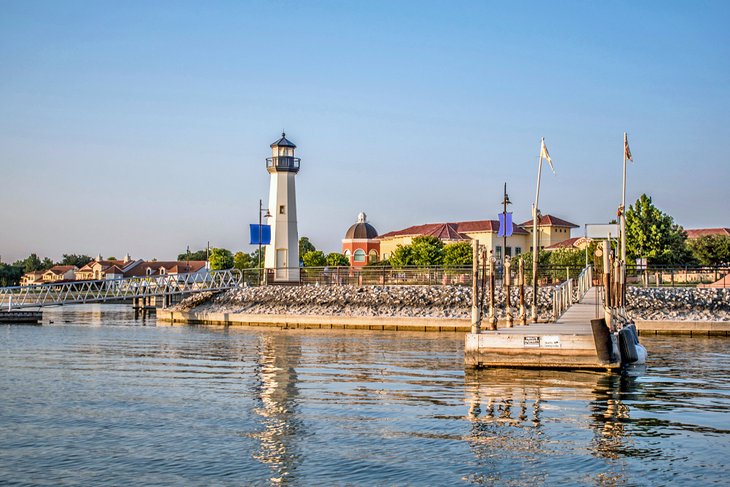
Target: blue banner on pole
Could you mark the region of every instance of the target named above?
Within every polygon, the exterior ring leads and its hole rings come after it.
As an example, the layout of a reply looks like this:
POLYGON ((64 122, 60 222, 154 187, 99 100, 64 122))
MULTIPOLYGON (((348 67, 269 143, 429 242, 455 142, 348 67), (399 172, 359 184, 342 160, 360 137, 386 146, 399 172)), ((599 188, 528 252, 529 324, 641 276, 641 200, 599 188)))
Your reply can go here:
POLYGON ((271 242, 271 225, 266 225, 250 224, 250 244, 255 245, 269 245, 271 242))
POLYGON ((513 235, 512 213, 508 211, 508 213, 498 213, 499 222, 500 226, 499 225, 498 237, 509 237, 513 235), (504 221, 506 216, 506 222, 504 221))

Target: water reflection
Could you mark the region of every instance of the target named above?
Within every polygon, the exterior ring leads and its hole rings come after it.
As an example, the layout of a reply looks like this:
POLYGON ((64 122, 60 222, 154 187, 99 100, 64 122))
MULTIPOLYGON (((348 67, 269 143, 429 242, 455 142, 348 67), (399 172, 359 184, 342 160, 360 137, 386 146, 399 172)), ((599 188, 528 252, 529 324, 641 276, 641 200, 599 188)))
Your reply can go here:
POLYGON ((252 436, 259 441, 259 448, 252 456, 269 467, 271 474, 270 481, 275 484, 288 484, 294 480, 297 467, 300 463, 301 457, 296 440, 303 431, 302 423, 297 414, 299 393, 297 385, 298 378, 296 370, 301 358, 301 345, 297 336, 278 333, 270 335, 260 335, 257 347, 258 356, 254 368, 254 390, 256 394, 257 406, 254 411, 261 419, 260 424, 263 429, 252 436))
POLYGON ((592 456, 611 461, 590 480, 601 485, 615 485, 624 483, 625 479, 620 467, 622 459, 633 456, 648 456, 650 452, 634 447, 632 435, 624 427, 630 420, 631 409, 624 401, 635 398, 637 387, 636 373, 629 375, 558 371, 493 369, 469 370, 465 372, 465 389, 467 393, 468 415, 471 427, 467 441, 481 469, 486 472, 469 480, 478 484, 509 483, 523 484, 529 480, 547 481, 547 476, 536 475, 534 468, 523 468, 540 462, 544 458, 559 458, 571 453, 571 439, 560 437, 554 424, 564 422, 582 422, 582 404, 587 404, 590 417, 586 419, 593 436, 589 449, 592 456))

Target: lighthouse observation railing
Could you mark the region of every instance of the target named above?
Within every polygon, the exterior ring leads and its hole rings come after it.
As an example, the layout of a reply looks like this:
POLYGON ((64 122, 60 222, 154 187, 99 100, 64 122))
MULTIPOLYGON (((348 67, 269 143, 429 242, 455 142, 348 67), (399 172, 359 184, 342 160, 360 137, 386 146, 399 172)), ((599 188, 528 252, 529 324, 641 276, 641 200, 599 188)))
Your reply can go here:
POLYGON ((230 270, 209 271, 197 273, 157 275, 88 281, 78 281, 37 285, 8 287, 0 288, 0 309, 7 310, 57 305, 106 302, 135 298, 181 294, 189 294, 207 291, 216 291, 240 287, 243 283, 243 273, 235 268, 230 270))
POLYGON ((266 159, 266 163, 267 169, 274 168, 278 170, 291 171, 298 171, 300 167, 300 158, 289 156, 280 156, 276 157, 271 157, 266 159))

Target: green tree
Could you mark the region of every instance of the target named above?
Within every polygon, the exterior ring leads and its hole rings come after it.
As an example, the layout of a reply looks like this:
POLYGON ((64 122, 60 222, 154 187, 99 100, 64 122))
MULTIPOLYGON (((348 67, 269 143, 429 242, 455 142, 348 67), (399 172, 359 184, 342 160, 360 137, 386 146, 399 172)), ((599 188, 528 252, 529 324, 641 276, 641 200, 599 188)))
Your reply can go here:
POLYGON ((699 238, 687 241, 687 244, 692 254, 701 265, 710 266, 726 265, 730 263, 730 236, 718 235, 707 235, 699 238))
POLYGON ((414 265, 413 253, 411 245, 398 245, 392 253, 390 258, 390 262, 393 268, 400 268, 414 265))
POLYGON ((321 251, 316 250, 312 251, 309 251, 302 255, 302 260, 305 267, 322 267, 327 265, 327 260, 325 254, 321 251))
POLYGON ((258 264, 253 262, 250 254, 240 251, 233 256, 234 262, 234 268, 241 270, 253 268, 258 264))
POLYGON ((442 241, 436 237, 432 236, 420 236, 413 239, 411 245, 414 265, 421 267, 436 266, 442 265, 444 261, 444 245, 442 241))
POLYGON ((42 270, 43 268, 43 263, 39 257, 35 253, 31 253, 26 259, 19 261, 14 264, 15 266, 22 267, 24 273, 27 273, 42 270))
POLYGON ((669 215, 664 213, 653 205, 651 197, 643 193, 634 205, 630 206, 626 213, 627 259, 647 258, 649 264, 665 264, 674 265, 684 263, 690 260, 691 256, 685 244, 686 234, 680 225, 675 224, 673 218, 669 215))
POLYGON ((329 266, 349 266, 349 262, 348 258, 344 255, 340 253, 333 252, 326 255, 326 264, 329 266))
POLYGON ((220 270, 231 269, 234 265, 234 259, 232 254, 229 250, 221 248, 211 248, 209 260, 211 270, 220 270))
POLYGON ((119 260, 114 256, 108 256, 106 260, 114 261, 119 260))
POLYGON ((178 255, 178 261, 206 261, 208 257, 206 249, 202 249, 197 251, 188 253, 187 251, 178 255))
POLYGON ((15 286, 19 284, 20 280, 24 273, 24 270, 22 266, 15 264, 10 264, 0 263, 0 286, 15 286))
POLYGON ((90 256, 82 254, 63 254, 63 258, 59 264, 62 265, 71 265, 80 268, 84 266, 93 260, 90 256))
POLYGON ((299 239, 299 254, 300 258, 308 252, 316 250, 315 246, 311 243, 308 237, 304 236, 299 239))
MULTIPOLYGON (((259 267, 259 249, 257 248, 250 254, 253 266, 254 267, 259 267)), ((265 247, 261 247, 261 252, 260 267, 263 268, 265 264, 265 247)))
POLYGON ((471 242, 456 242, 454 243, 446 244, 443 248, 443 263, 446 268, 454 268, 467 266, 471 266, 473 261, 473 252, 471 242))
POLYGON ((573 249, 559 249, 548 252, 548 261, 550 266, 565 267, 584 267, 585 265, 586 254, 585 250, 573 249))

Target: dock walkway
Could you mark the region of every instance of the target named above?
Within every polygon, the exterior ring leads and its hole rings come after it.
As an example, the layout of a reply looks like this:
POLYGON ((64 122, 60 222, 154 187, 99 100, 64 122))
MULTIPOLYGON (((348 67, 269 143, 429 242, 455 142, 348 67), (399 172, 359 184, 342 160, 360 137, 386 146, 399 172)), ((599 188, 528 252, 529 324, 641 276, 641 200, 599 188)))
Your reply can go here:
POLYGON ((598 359, 590 321, 602 313, 598 288, 592 286, 578 303, 574 304, 554 323, 533 324, 482 332, 478 334, 467 334, 465 344, 465 364, 480 367, 514 367, 592 369, 605 369, 618 368, 620 364, 603 364, 598 359))

